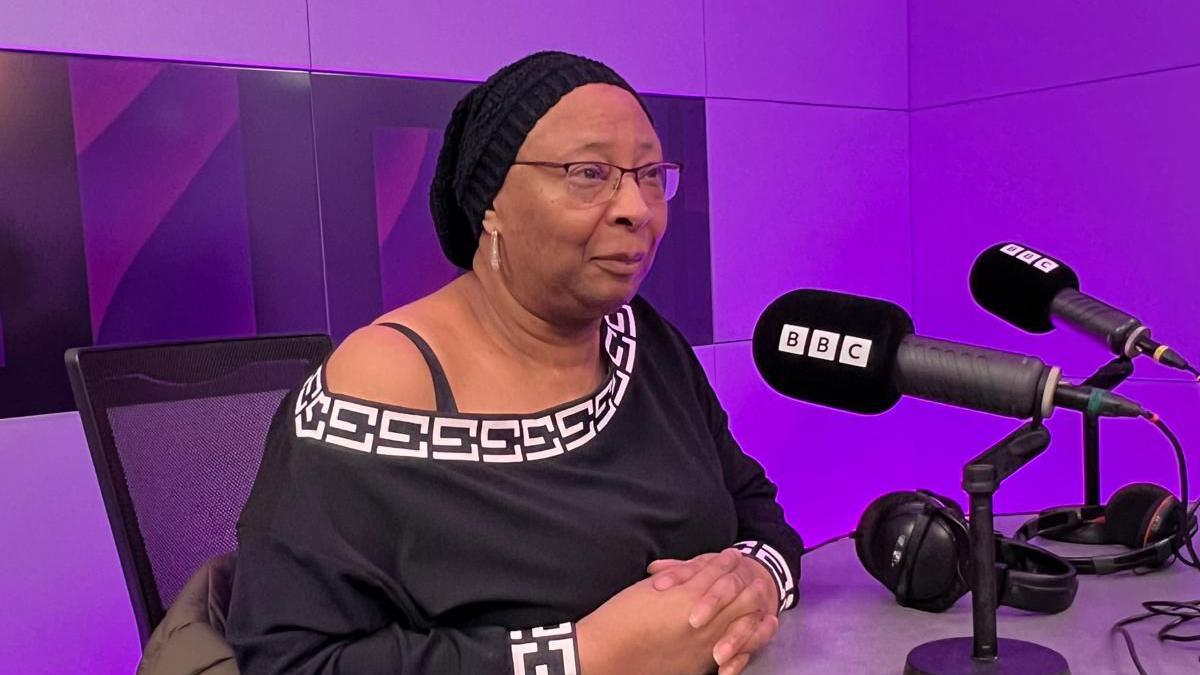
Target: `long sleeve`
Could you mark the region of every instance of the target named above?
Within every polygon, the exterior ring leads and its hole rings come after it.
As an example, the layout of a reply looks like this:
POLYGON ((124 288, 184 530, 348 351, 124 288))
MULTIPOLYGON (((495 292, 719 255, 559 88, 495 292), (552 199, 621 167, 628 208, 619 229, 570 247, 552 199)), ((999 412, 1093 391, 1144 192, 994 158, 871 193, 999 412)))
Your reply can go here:
MULTIPOLYGON (((729 545, 764 565, 774 580, 779 594, 781 611, 794 607, 797 600, 797 585, 800 577, 803 542, 799 534, 787 523, 783 511, 776 498, 778 488, 767 476, 761 464, 744 452, 729 429, 728 416, 717 397, 698 358, 682 333, 664 319, 658 318, 671 334, 676 362, 681 363, 687 377, 684 381, 691 384, 701 415, 715 446, 726 487, 733 499, 737 517, 737 539, 729 545)), ((642 300, 647 312, 654 312, 642 300)))
POLYGON ((696 388, 721 462, 726 486, 734 499, 738 524, 738 540, 733 547, 763 564, 773 576, 780 595, 780 612, 796 605, 803 547, 802 538, 787 522, 777 499, 777 487, 767 476, 761 464, 744 452, 729 430, 728 418, 697 360, 696 388))
POLYGON ((538 666, 546 666, 548 674, 571 675, 579 671, 572 623, 520 631, 490 625, 464 628, 438 627, 423 631, 406 628, 391 615, 395 612, 386 600, 389 585, 357 571, 362 566, 288 545, 269 536, 242 531, 233 593, 236 603, 226 632, 243 675, 294 673, 298 675, 458 673, 536 673, 538 666))
POLYGON ((798 533, 786 522, 783 511, 776 498, 777 488, 767 477, 761 465, 743 451, 728 429, 727 416, 714 395, 712 399, 711 426, 723 468, 726 484, 734 500, 738 522, 738 541, 733 546, 766 566, 774 579, 780 595, 780 612, 796 605, 803 542, 798 533))

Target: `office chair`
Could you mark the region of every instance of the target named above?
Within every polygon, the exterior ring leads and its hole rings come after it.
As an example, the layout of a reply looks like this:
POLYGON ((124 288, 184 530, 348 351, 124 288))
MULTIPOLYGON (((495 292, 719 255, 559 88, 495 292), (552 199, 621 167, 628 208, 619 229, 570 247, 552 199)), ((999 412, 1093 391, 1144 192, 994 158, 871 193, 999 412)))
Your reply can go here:
POLYGON ((143 646, 191 576, 212 559, 236 549, 235 525, 247 498, 260 463, 269 422, 285 394, 303 380, 331 351, 331 339, 322 333, 130 346, 106 346, 69 349, 65 355, 68 374, 81 418, 137 622, 140 640, 143 646))

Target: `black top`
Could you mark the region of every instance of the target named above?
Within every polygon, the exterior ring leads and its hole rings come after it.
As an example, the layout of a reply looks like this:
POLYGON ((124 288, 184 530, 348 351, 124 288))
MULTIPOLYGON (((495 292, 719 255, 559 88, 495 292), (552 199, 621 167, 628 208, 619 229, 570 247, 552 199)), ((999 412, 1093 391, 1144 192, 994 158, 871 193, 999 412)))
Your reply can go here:
POLYGON ((268 673, 497 673, 578 672, 573 623, 646 575, 645 567, 658 557, 683 559, 735 545, 764 564, 777 581, 784 610, 794 605, 802 543, 775 500, 776 489, 758 463, 743 453, 727 429, 727 419, 684 337, 640 298, 602 321, 602 344, 614 368, 595 393, 535 414, 513 415, 430 412, 330 394, 321 369, 285 398, 271 425, 263 462, 239 524, 239 551, 227 632, 244 675, 268 673))

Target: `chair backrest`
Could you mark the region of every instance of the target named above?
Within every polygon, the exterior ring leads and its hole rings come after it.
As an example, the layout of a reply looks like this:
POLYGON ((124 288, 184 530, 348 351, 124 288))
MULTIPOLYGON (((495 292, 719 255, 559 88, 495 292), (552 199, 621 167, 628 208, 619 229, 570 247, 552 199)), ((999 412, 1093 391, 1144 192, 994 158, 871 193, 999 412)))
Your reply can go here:
POLYGON ((129 592, 143 646, 190 576, 209 558, 236 549, 236 524, 260 464, 269 423, 284 396, 314 370, 332 350, 328 335, 310 334, 131 346, 86 347, 68 350, 65 356, 74 397, 79 410, 129 592))

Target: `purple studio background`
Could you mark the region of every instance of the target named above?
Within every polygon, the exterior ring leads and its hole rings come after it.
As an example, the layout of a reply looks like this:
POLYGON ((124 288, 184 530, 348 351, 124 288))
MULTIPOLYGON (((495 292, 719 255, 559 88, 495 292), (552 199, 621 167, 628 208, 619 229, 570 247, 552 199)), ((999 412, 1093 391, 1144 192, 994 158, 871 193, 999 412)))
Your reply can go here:
MULTIPOLYGON (((669 154, 687 165, 685 193, 673 206, 670 232, 645 292, 692 340, 746 450, 765 464, 791 521, 811 543, 850 529, 868 500, 886 491, 922 487, 957 494, 961 464, 1014 426, 1009 421, 906 399, 886 416, 861 417, 794 403, 768 390, 752 367, 748 338, 758 313, 773 297, 797 287, 822 287, 886 298, 909 308, 921 334, 1038 354, 1080 378, 1107 359, 1101 348, 1066 332, 1027 336, 980 311, 970 300, 965 278, 974 255, 997 241, 1019 239, 1063 259, 1079 271, 1084 290, 1134 312, 1193 360, 1200 358, 1200 324, 1193 319, 1200 282, 1200 163, 1200 10, 1192 3, 974 4, 872 0, 856 4, 669 0, 646 13, 643 3, 534 2, 516 10, 479 2, 404 7, 376 0, 161 3, 59 0, 7 8, 1 26, 0 95, 0 418, 0 539, 12 543, 0 566, 0 593, 11 609, 0 620, 0 649, 21 673, 130 672, 140 649, 83 435, 60 369, 63 348, 76 345, 317 330, 339 337, 393 305, 425 292, 455 273, 436 253, 423 192, 449 108, 470 82, 537 48, 563 48, 604 59, 650 97, 669 154)), ((1061 412, 1050 422, 1055 444, 998 493, 999 510, 1027 510, 1080 499, 1078 418, 1061 412)), ((1175 486, 1172 453, 1144 423, 1105 423, 1102 493, 1138 479, 1175 486)), ((1190 448, 1193 481, 1200 481, 1200 385, 1143 362, 1121 391, 1160 412, 1190 448)))

